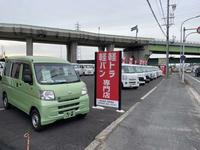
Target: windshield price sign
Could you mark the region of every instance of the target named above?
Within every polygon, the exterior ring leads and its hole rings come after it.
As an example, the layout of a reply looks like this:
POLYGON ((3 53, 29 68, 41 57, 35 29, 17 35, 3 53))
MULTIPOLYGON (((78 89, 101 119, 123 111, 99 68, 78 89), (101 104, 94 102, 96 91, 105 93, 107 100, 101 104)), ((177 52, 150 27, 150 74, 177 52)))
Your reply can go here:
POLYGON ((104 106, 118 108, 118 110, 121 110, 121 85, 120 87, 121 79, 121 51, 108 51, 106 52, 96 52, 95 55, 95 61, 96 65, 95 70, 95 104, 93 105, 98 106, 104 106))

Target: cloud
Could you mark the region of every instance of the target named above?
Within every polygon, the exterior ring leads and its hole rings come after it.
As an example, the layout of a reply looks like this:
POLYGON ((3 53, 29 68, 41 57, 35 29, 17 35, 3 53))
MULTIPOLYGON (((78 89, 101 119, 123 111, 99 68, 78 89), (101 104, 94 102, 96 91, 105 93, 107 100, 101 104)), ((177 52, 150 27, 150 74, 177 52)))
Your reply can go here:
MULTIPOLYGON (((66 0, 4 0, 0 0, 1 7, 0 12, 0 22, 9 23, 14 23, 36 25, 53 27, 69 29, 75 29, 75 23, 79 22, 82 30, 94 32, 98 32, 98 27, 102 28, 101 29, 100 33, 117 34, 122 35, 135 36, 135 32, 130 32, 130 28, 135 25, 138 25, 139 31, 138 36, 156 38, 161 39, 159 38, 165 39, 157 25, 145 0, 108 0, 103 0, 99 1, 91 0, 72 0, 74 1, 66 0)), ((179 0, 174 0, 174 2, 177 2, 177 7, 175 11, 175 25, 170 28, 170 37, 175 36, 177 40, 179 40, 180 32, 180 25, 183 20, 192 16, 200 15, 199 7, 200 5, 200 1, 198 0, 183 1, 179 0)), ((46 55, 49 49, 49 55, 53 55, 60 57, 59 50, 60 52, 60 46, 56 45, 55 46, 49 45, 36 44, 34 53, 37 55, 43 54, 46 55)), ((25 50, 24 43, 16 43, 4 41, 2 43, 0 40, 0 46, 3 45, 7 50, 9 54, 25 54, 25 50)), ((157 1, 150 0, 153 8, 161 24, 163 24, 162 16, 158 6, 157 1)), ((189 37, 187 41, 200 42, 200 34, 194 34, 189 37)), ((186 27, 195 27, 199 26, 199 19, 190 21, 186 25, 186 27)), ((166 1, 162 1, 164 10, 166 13, 166 1)), ((63 48, 63 55, 65 55, 65 45, 63 48)), ((81 54, 86 58, 85 53, 81 54)), ((88 54, 88 56, 93 55, 93 51, 92 54, 88 54)))

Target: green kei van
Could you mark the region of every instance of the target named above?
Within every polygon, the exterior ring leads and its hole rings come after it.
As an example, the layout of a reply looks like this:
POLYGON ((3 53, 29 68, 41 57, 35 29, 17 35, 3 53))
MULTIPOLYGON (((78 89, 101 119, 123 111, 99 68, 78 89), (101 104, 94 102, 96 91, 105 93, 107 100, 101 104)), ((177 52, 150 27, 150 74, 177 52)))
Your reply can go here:
POLYGON ((27 56, 21 57, 8 57, 5 62, 5 66, 3 74, 0 78, 1 82, 2 90, 2 98, 5 109, 9 108, 10 104, 16 107, 24 112, 30 116, 32 125, 35 130, 40 130, 43 126, 54 122, 61 119, 65 119, 70 118, 76 116, 85 117, 89 111, 89 98, 87 93, 87 89, 85 83, 81 81, 75 72, 71 64, 63 60, 57 58, 36 56, 27 56))

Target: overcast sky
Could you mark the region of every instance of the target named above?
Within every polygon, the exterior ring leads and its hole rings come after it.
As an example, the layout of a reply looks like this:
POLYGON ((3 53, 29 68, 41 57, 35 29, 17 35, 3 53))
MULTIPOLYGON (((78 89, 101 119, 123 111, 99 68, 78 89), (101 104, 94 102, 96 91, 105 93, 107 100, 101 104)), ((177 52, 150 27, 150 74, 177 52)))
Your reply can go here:
MULTIPOLYGON (((79 22, 81 30, 92 32, 98 32, 98 27, 100 27, 100 33, 115 34, 132 36, 136 36, 134 32, 130 32, 130 28, 138 24, 139 31, 138 36, 143 37, 148 37, 161 39, 165 39, 154 19, 146 0, 103 0, 99 1, 95 0, 0 0, 0 23, 11 23, 35 25, 69 29, 75 29, 75 24, 79 22)), ((180 26, 181 22, 190 17, 200 15, 200 0, 170 0, 171 3, 174 3, 178 6, 174 12, 175 16, 174 23, 176 24, 170 27, 170 37, 175 36, 178 41, 180 37, 180 26)), ((66 45, 34 44, 34 55, 47 55, 65 58, 66 52, 66 45)), ((7 55, 25 55, 25 43, 21 42, 16 42, 0 41, 1 48, 5 50, 7 55)), ((156 14, 160 23, 164 24, 159 4, 159 0, 149 0, 156 14)), ((77 56, 82 59, 89 59, 93 57, 93 51, 83 47, 79 47, 79 51, 81 51, 81 55, 77 56)), ((200 25, 200 19, 194 19, 186 24, 187 29, 188 28, 196 27, 200 25)), ((200 42, 200 34, 194 34, 188 37, 188 41, 196 42, 200 42)), ((166 15, 166 0, 161 0, 166 15)))

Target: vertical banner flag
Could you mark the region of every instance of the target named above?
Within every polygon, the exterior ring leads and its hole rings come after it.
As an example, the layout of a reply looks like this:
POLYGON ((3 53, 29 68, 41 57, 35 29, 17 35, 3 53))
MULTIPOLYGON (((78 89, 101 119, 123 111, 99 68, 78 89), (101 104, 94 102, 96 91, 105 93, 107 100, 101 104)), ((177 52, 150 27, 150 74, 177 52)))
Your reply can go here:
POLYGON ((122 63, 125 64, 126 63, 126 59, 125 55, 122 59, 122 63))
POLYGON ((118 110, 121 110, 121 85, 120 87, 121 79, 121 51, 108 51, 106 52, 96 52, 95 55, 95 62, 96 68, 95 66, 96 71, 95 78, 95 100, 94 105, 97 106, 104 106, 118 108, 118 110))
POLYGON ((133 58, 131 57, 129 57, 129 64, 133 64, 133 58))

